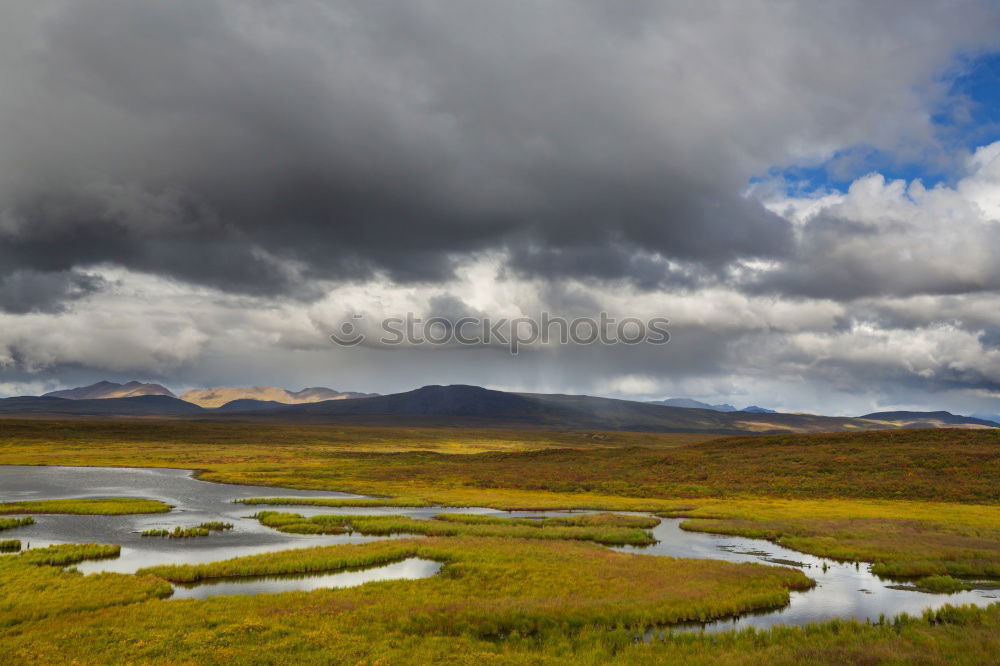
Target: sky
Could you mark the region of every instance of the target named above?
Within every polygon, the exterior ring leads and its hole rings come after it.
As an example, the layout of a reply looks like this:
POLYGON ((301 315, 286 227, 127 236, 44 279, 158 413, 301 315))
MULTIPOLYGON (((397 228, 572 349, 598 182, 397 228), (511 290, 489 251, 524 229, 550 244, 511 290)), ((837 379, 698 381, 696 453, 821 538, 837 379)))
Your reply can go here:
POLYGON ((677 397, 827 414, 857 414, 900 407, 1000 414, 1000 102, 1000 4, 979 1, 705 2, 348 1, 34 0, 0 5, 0 395, 31 394, 105 379, 155 381, 174 389, 261 384, 388 393, 430 384, 469 383, 507 390, 578 393, 643 400, 677 397), (347 321, 369 330, 385 317, 538 317, 543 312, 565 317, 665 318, 670 321, 667 345, 529 344, 515 356, 499 345, 335 345, 328 337, 347 321))

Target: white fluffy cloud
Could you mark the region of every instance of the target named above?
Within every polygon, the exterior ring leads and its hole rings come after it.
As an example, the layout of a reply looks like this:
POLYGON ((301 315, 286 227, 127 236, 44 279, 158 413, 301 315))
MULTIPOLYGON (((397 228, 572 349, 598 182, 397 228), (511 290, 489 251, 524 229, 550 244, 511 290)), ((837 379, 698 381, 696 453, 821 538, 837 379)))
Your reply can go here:
POLYGON ((1000 142, 981 147, 967 160, 963 176, 953 185, 941 184, 928 189, 919 181, 888 180, 877 172, 855 180, 845 193, 822 192, 810 197, 770 197, 766 202, 768 208, 794 222, 798 246, 794 258, 775 264, 772 270, 758 277, 761 284, 788 292, 843 299, 868 296, 971 293, 1000 290, 1000 262, 996 261, 995 250, 1000 246, 1000 142))

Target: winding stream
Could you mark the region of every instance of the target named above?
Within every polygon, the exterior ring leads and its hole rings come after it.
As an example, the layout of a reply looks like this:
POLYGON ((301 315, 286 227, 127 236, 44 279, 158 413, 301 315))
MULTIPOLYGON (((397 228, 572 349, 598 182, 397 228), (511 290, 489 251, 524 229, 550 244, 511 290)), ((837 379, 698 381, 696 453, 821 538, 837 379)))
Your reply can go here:
MULTIPOLYGON (((259 508, 231 503, 235 499, 263 496, 345 498, 361 497, 356 495, 210 483, 196 480, 188 470, 129 468, 85 468, 26 466, 0 466, 0 502, 91 497, 135 497, 161 500, 176 507, 169 513, 119 516, 76 516, 33 514, 37 524, 5 532, 4 538, 18 538, 30 548, 60 543, 96 542, 122 545, 118 559, 87 561, 75 566, 84 573, 109 572, 131 573, 147 565, 203 563, 278 550, 399 538, 352 535, 315 536, 280 533, 249 518, 259 508), (194 525, 204 521, 232 522, 235 528, 203 538, 175 539, 141 537, 139 533, 146 529, 194 525)), ((783 608, 680 629, 714 631, 753 626, 798 625, 838 618, 873 620, 950 604, 987 605, 1000 599, 1000 589, 978 589, 952 594, 933 594, 892 587, 892 583, 870 574, 868 564, 843 563, 800 553, 762 540, 681 531, 679 519, 665 519, 652 531, 659 543, 648 547, 621 547, 616 550, 650 555, 778 564, 799 567, 818 584, 811 591, 791 592, 791 602, 783 608)), ((275 577, 175 587, 174 598, 202 598, 231 594, 253 594, 357 585, 376 580, 417 579, 432 576, 441 568, 438 563, 412 558, 403 562, 361 570, 302 577, 275 577)), ((258 507, 297 512, 303 514, 402 515, 424 520, 445 512, 509 516, 560 515, 556 512, 506 512, 482 508, 334 508, 297 506, 293 507, 258 507)))

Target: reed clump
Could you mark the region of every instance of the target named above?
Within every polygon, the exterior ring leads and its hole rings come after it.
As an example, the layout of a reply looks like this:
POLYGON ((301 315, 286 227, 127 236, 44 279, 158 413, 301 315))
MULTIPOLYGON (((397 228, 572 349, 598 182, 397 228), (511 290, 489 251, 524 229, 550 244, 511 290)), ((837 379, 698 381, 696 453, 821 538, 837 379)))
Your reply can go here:
POLYGON ((16 552, 21 550, 21 545, 22 545, 20 540, 2 540, 0 543, 0 552, 16 552))
POLYGON ((141 536, 150 537, 188 538, 209 536, 212 531, 220 531, 231 530, 233 527, 232 523, 217 521, 208 521, 192 527, 175 526, 172 530, 164 528, 152 528, 141 532, 141 536))
POLYGON ((30 517, 16 518, 0 518, 0 531, 31 525, 35 523, 35 520, 29 516, 30 517))
POLYGON ((973 589, 970 583, 945 575, 943 576, 928 576, 918 579, 914 584, 915 588, 922 591, 936 593, 953 593, 973 589))

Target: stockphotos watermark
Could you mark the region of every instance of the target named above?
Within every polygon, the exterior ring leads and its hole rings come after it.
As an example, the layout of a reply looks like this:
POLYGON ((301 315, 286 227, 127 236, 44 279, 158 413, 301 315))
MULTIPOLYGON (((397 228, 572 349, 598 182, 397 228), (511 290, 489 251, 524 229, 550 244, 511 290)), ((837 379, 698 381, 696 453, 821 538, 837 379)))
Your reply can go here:
POLYGON ((331 334, 330 339, 338 345, 348 347, 363 345, 371 347, 426 346, 442 347, 451 346, 504 347, 515 356, 521 349, 553 344, 568 345, 613 345, 666 344, 671 339, 667 327, 669 319, 659 317, 647 319, 628 317, 618 319, 603 311, 596 317, 580 317, 569 319, 544 312, 539 317, 497 318, 468 316, 455 319, 438 316, 423 318, 408 312, 405 317, 390 317, 382 319, 373 330, 364 314, 356 314, 349 320, 342 323, 338 331, 331 334))

